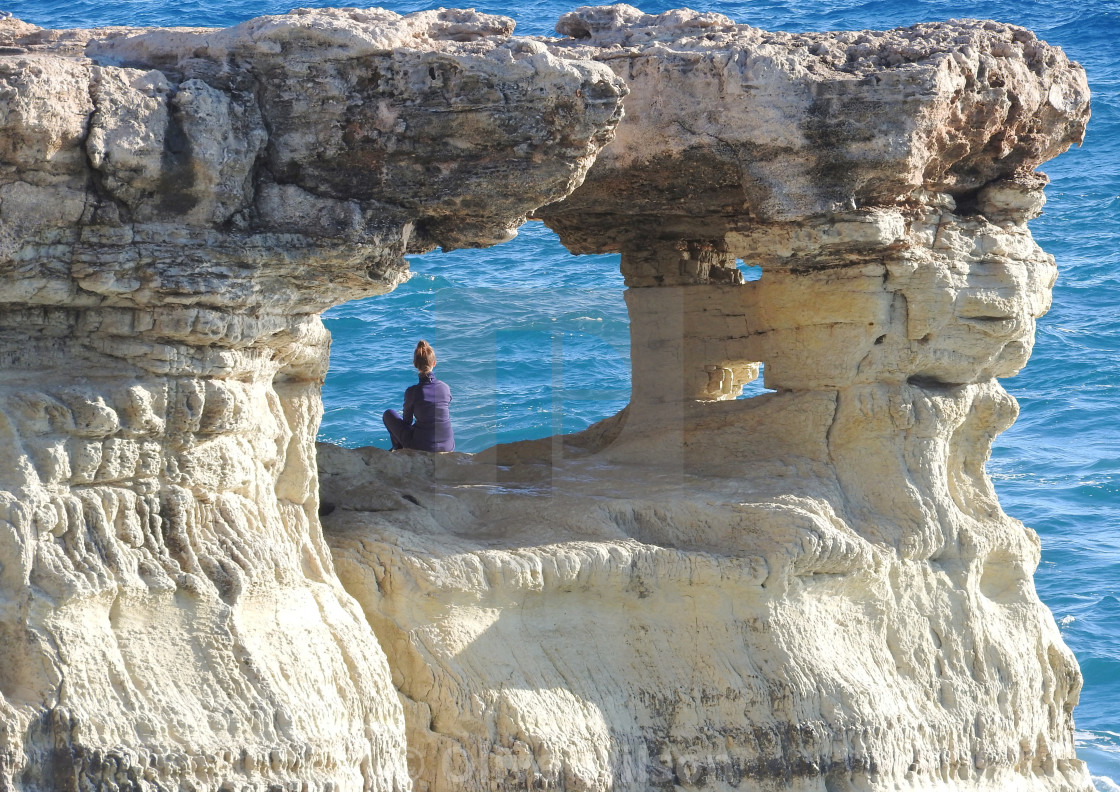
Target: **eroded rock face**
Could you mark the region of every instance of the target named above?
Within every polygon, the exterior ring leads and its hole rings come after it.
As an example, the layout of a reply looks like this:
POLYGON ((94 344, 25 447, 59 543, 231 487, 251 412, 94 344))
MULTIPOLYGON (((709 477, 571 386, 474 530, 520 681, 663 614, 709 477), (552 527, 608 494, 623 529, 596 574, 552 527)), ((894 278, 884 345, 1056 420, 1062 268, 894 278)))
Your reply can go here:
POLYGON ((1054 264, 1033 242, 1024 225, 1042 209, 1045 178, 1033 169, 1081 139, 1089 110, 1084 71, 1024 29, 990 22, 942 22, 893 31, 814 34, 768 33, 710 14, 676 11, 654 17, 620 5, 577 10, 559 20, 560 49, 598 59, 627 80, 626 121, 581 188, 568 199, 539 213, 573 252, 621 251, 633 326, 646 325, 633 339, 635 399, 654 402, 736 395, 739 387, 714 386, 750 361, 766 361, 767 386, 781 390, 911 378, 966 384, 1018 372, 1031 351, 1034 319, 1048 308, 1054 264), (685 329, 671 342, 664 340, 663 305, 678 300, 685 329), (764 280, 741 287, 735 261, 764 267, 764 280), (685 392, 660 392, 656 382, 682 381, 685 392))
POLYGON ((909 385, 784 392, 750 400, 689 405, 677 425, 599 426, 554 451, 550 440, 505 449, 499 479, 485 457, 430 460, 417 455, 320 447, 323 496, 342 505, 324 523, 341 580, 362 604, 389 657, 404 706, 413 778, 430 789, 708 789, 811 790, 830 789, 1091 790, 1088 774, 1073 753, 1071 713, 1081 684, 1076 665, 1030 581, 1039 556, 1037 536, 1001 512, 977 454, 1015 415, 1014 402, 991 382, 938 392, 909 385))
POLYGON ((1089 109, 1084 72, 1024 29, 957 21, 885 33, 771 34, 687 10, 651 17, 627 6, 580 9, 559 21, 560 40, 512 39, 509 20, 466 11, 305 10, 224 29, 49 31, 0 20, 0 104, 0 789, 496 789, 1089 790, 1071 739, 1080 675, 1032 584, 1038 537, 1001 511, 984 469, 993 437, 1013 422, 1017 406, 995 381, 1024 365, 1056 271, 1025 225, 1042 207, 1040 164, 1080 138, 1089 109), (576 436, 515 444, 472 456, 314 449, 329 342, 317 314, 329 304, 389 290, 405 276, 403 252, 500 242, 531 212, 550 223, 573 252, 621 251, 632 323, 633 398, 626 411, 576 436), (762 363, 773 394, 732 401, 762 363), (744 284, 737 261, 763 266, 763 279, 744 284), (320 490, 336 506, 320 532, 320 490))
POLYGON ((994 437, 1013 423, 1018 407, 995 379, 1017 374, 1032 350, 1035 320, 1048 309, 1056 268, 1026 229, 1043 205, 1041 163, 1080 139, 1089 111, 1084 71, 1022 28, 981 22, 952 22, 881 33, 773 34, 685 10, 652 17, 627 6, 579 9, 561 19, 552 51, 598 60, 627 81, 626 115, 579 189, 538 212, 573 252, 621 252, 631 320, 633 395, 626 411, 576 436, 515 444, 468 458, 320 449, 321 487, 341 507, 324 523, 340 577, 358 599, 387 652, 404 705, 412 777, 425 789, 1079 790, 1092 789, 1071 741, 1081 675, 1031 581, 1039 556, 1037 535, 1002 511, 984 469, 994 437), (761 362, 771 394, 732 402, 761 362), (743 283, 739 262, 762 266, 761 280, 743 283))
POLYGON ((628 81, 627 121, 580 191, 546 215, 561 227, 564 215, 582 215, 584 233, 561 231, 568 245, 582 249, 617 249, 628 234, 635 237, 680 218, 686 239, 710 222, 713 228, 802 219, 825 213, 896 204, 913 198, 917 190, 961 196, 1015 175, 1025 175, 1081 138, 1087 114, 1087 89, 1083 71, 1025 29, 992 22, 931 23, 887 32, 774 33, 736 24, 721 15, 674 10, 656 17, 623 5, 577 9, 560 20, 556 30, 567 37, 556 48, 600 60, 628 81), (638 229, 640 220, 614 233, 591 222, 595 216, 622 214, 650 219, 649 229, 638 229), (617 198, 623 194, 635 200, 620 211, 617 198))
POLYGON ((599 64, 554 57, 540 43, 510 38, 511 21, 463 10, 402 16, 374 11, 306 11, 254 20, 230 29, 46 31, 10 19, 0 24, 0 170, 0 789, 408 789, 403 719, 384 653, 355 601, 340 586, 319 526, 314 442, 330 342, 317 313, 349 298, 389 291, 406 276, 405 251, 492 243, 508 237, 530 210, 564 196, 578 183, 619 118, 623 82, 599 64))

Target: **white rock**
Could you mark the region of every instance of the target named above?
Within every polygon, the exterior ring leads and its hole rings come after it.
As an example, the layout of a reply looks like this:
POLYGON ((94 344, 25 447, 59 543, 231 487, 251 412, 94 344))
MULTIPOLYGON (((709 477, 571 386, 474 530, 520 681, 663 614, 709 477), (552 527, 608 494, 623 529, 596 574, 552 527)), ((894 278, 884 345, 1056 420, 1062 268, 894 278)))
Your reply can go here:
POLYGON ((404 17, 376 10, 308 11, 251 21, 230 30, 44 31, 14 20, 0 21, 0 42, 27 54, 0 56, 0 786, 6 790, 229 789, 408 790, 403 712, 383 651, 357 604, 339 583, 319 525, 315 446, 330 339, 317 314, 331 303, 390 290, 406 277, 405 250, 489 244, 520 224, 530 210, 563 196, 579 182, 620 116, 624 84, 601 65, 550 56, 543 45, 510 43, 508 19, 447 10, 404 17))
POLYGON ((652 16, 622 5, 579 9, 560 21, 561 40, 511 39, 509 19, 466 11, 302 10, 225 29, 44 31, 13 19, 1 23, 0 90, 0 788, 31 792, 64 789, 650 790, 1090 790, 1090 777, 1074 753, 1072 716, 1081 676, 1030 579, 1040 554, 1037 536, 1001 510, 984 469, 993 437, 1013 423, 1017 405, 995 381, 1025 364, 1056 273, 1025 227, 1043 203, 1037 166, 1082 137, 1089 104, 1084 71, 1019 27, 981 22, 937 23, 883 33, 772 34, 685 9, 652 16), (577 435, 503 446, 476 456, 314 448, 330 339, 317 315, 330 304, 390 290, 405 277, 404 252, 501 242, 532 212, 546 219, 574 251, 621 251, 632 330, 633 397, 627 410, 577 435), (771 395, 731 402, 763 362, 771 395), (764 267, 762 280, 744 283, 737 260, 764 267), (322 532, 317 513, 321 496, 336 505, 322 532))

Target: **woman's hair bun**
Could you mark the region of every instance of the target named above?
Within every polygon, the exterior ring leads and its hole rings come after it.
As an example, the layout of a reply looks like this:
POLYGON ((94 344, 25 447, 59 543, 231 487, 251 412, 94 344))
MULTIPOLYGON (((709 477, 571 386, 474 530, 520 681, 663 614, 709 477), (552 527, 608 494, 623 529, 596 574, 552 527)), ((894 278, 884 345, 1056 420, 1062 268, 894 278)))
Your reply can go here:
POLYGON ((436 355, 433 348, 423 339, 418 342, 415 350, 413 360, 415 367, 422 372, 430 372, 436 364, 436 355))

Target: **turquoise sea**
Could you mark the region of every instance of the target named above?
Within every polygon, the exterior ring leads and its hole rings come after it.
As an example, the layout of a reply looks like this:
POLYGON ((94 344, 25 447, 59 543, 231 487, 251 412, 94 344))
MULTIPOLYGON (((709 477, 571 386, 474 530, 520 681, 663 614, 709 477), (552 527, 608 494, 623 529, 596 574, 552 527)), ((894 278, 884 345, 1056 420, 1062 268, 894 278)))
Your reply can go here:
MULTIPOLYGON (((1051 178, 1045 214, 1031 224, 1038 242, 1057 258, 1060 274, 1051 311, 1040 323, 1032 361, 1018 377, 1003 382, 1021 404, 1020 420, 998 440, 989 468, 1006 511, 1039 531, 1044 546, 1036 583, 1081 664, 1086 683, 1075 716, 1080 754, 1089 764, 1099 790, 1120 790, 1120 407, 1120 1, 1017 0, 753 0, 749 2, 691 1, 690 7, 719 12, 757 27, 795 31, 882 28, 949 18, 990 18, 1027 26, 1086 66, 1093 91, 1093 114, 1085 144, 1044 167, 1051 178)), ((325 318, 334 338, 321 439, 349 446, 389 444, 379 418, 385 408, 399 405, 403 388, 414 381, 409 358, 416 338, 428 338, 441 357, 438 373, 454 390, 453 416, 460 450, 476 451, 492 444, 579 429, 624 406, 629 392, 628 329, 616 256, 572 257, 540 224, 528 224, 514 241, 490 250, 430 254, 412 259, 413 279, 390 295, 336 307, 325 318)), ((227 26, 261 14, 287 12, 293 0, 0 0, 0 8, 46 28, 115 24, 227 26)), ((558 16, 576 6, 560 0, 484 1, 477 9, 514 17, 522 34, 549 35, 558 16)), ((385 5, 401 14, 441 3, 392 2, 385 5)), ((648 13, 675 7, 664 0, 636 3, 648 13)))

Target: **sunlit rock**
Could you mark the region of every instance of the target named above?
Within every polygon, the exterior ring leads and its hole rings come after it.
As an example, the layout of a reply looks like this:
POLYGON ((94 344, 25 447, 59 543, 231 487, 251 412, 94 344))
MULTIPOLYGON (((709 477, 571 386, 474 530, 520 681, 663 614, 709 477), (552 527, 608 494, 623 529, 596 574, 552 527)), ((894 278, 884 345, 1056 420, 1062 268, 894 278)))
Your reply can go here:
POLYGON ((390 290, 407 276, 406 251, 490 244, 510 237, 528 212, 572 190, 619 119, 623 83, 600 64, 551 56, 539 43, 509 37, 511 20, 467 11, 437 11, 407 16, 376 10, 308 11, 250 21, 231 29, 48 31, 11 19, 0 25, 0 305, 0 790, 223 789, 405 790, 410 787, 403 716, 385 654, 356 603, 340 586, 319 526, 315 446, 330 339, 317 314, 332 304, 390 290))
POLYGON ((389 656, 404 706, 413 778, 424 789, 1091 790, 1074 750, 1071 715, 1081 687, 1077 666, 1032 585, 1040 547, 1035 533, 1002 512, 984 468, 994 437, 1013 423, 1018 407, 994 378, 1015 375, 1030 356, 1036 319, 1048 309, 1056 268, 1025 227, 1043 206, 1039 164, 1081 139, 1089 94, 1082 69, 1020 27, 983 22, 940 23, 881 33, 784 34, 737 26, 719 15, 677 10, 654 17, 627 6, 580 9, 562 18, 551 51, 598 60, 627 81, 624 120, 579 189, 538 212, 573 252, 620 252, 631 321, 632 399, 626 410, 578 435, 502 446, 469 459, 321 449, 323 496, 340 506, 325 522, 340 578, 361 603, 389 656), (733 401, 761 363, 769 395, 733 401), (762 267, 762 279, 745 282, 739 264, 762 267))
POLYGON ((303 10, 223 29, 46 31, 9 18, 0 27, 0 789, 596 790, 1090 790, 1071 738, 1081 675, 1032 584, 1039 539, 1001 510, 984 470, 993 437, 1013 423, 1017 405, 996 381, 1025 365, 1057 270, 1025 226, 1043 208, 1041 164, 1081 138, 1089 109, 1084 71, 1024 29, 989 22, 949 22, 881 33, 773 34, 683 9, 652 17, 623 4, 568 13, 551 41, 512 37, 510 20, 469 11, 303 10), (499 243, 530 214, 545 220, 573 252, 620 252, 632 330, 633 397, 626 410, 578 434, 447 456, 315 447, 330 340, 318 313, 337 302, 389 291, 407 275, 403 253, 499 243), (734 400, 762 366, 770 394, 734 400), (761 280, 744 282, 739 263, 763 268, 761 280))

